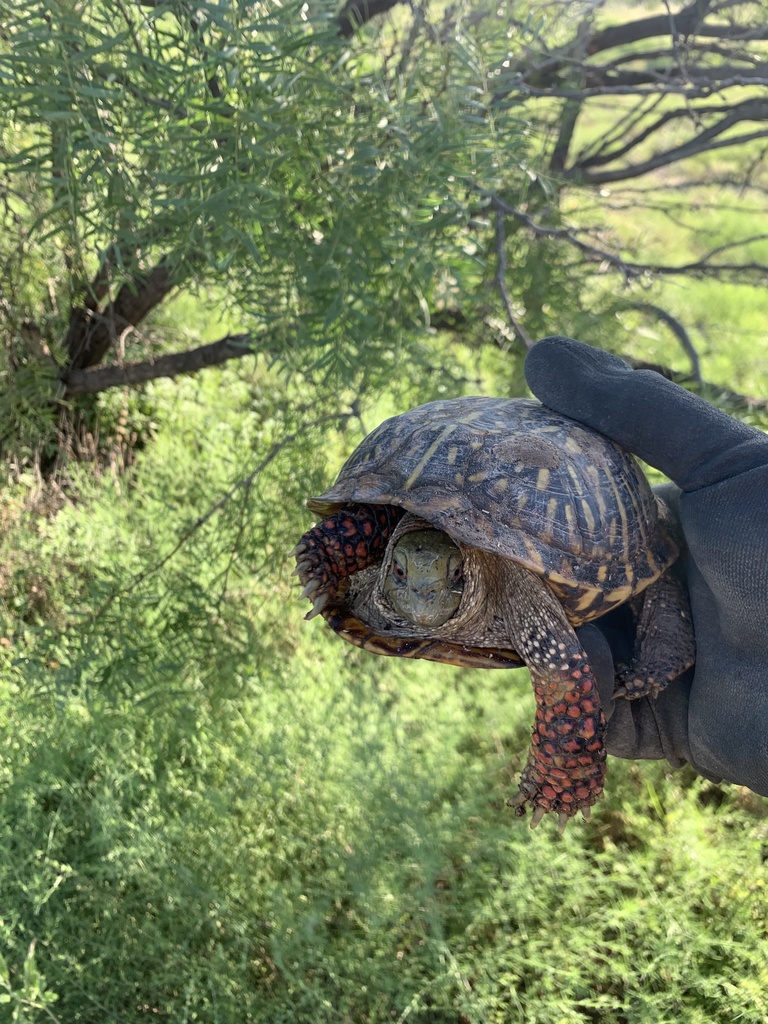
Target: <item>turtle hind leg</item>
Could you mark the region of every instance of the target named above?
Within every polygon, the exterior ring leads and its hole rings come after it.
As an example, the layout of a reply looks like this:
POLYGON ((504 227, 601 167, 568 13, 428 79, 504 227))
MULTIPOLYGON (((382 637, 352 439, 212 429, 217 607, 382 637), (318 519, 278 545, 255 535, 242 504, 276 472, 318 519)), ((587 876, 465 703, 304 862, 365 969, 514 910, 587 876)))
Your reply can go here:
POLYGON ((631 660, 626 664, 617 667, 615 696, 633 700, 646 696, 656 697, 666 686, 695 663, 695 645, 689 601, 684 587, 673 574, 667 573, 637 596, 630 604, 635 624, 635 642, 631 660))
POLYGON ((305 618, 311 618, 323 611, 334 599, 343 580, 352 574, 377 563, 383 558, 388 539, 394 526, 404 513, 403 509, 390 505, 364 505, 360 504, 340 511, 319 522, 304 534, 291 553, 297 559, 294 574, 298 576, 304 588, 301 595, 313 601, 313 607, 305 618))

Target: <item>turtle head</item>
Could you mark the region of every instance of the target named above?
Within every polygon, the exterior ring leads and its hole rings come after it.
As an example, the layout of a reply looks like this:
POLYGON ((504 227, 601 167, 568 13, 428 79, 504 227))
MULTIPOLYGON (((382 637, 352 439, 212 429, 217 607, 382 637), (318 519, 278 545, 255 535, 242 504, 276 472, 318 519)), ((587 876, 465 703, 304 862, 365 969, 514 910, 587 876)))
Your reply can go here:
POLYGON ((455 615, 461 601, 464 583, 462 554, 457 545, 442 531, 432 528, 407 531, 395 542, 382 584, 382 592, 392 609, 402 617, 421 626, 440 626, 455 615))

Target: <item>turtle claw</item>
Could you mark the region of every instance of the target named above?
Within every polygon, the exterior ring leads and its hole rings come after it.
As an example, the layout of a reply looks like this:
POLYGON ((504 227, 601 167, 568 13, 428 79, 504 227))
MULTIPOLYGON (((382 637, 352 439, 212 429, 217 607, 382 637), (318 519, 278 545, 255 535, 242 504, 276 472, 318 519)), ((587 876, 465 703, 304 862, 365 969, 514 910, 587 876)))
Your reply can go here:
POLYGON ((311 579, 305 586, 300 594, 300 598, 309 598, 314 599, 314 595, 321 585, 319 579, 311 579))
MULTIPOLYGON (((507 806, 514 808, 516 817, 521 817, 525 815, 525 805, 530 799, 521 790, 507 800, 507 806)), ((536 829, 547 814, 554 810, 539 804, 534 807, 530 824, 531 829, 536 829)), ((562 836, 573 814, 562 808, 558 814, 558 821, 557 828, 558 834, 562 836)), ((585 821, 589 821, 591 816, 591 806, 579 808, 585 821)))
POLYGON ((288 557, 298 558, 298 556, 307 552, 308 548, 306 544, 302 542, 300 542, 288 553, 288 557))
POLYGON ((305 620, 310 620, 322 612, 330 602, 330 594, 327 592, 323 592, 315 598, 312 609, 304 616, 305 620))
POLYGON ((623 698, 629 700, 636 700, 645 697, 656 698, 661 693, 670 679, 659 678, 655 675, 650 675, 641 669, 636 669, 630 666, 620 670, 617 675, 617 684, 614 689, 613 698, 623 698))
MULTIPOLYGON (((508 799, 507 806, 514 808, 516 817, 521 817, 525 815, 525 805, 530 799, 522 790, 517 792, 514 796, 508 799)), ((540 804, 534 806, 530 824, 531 829, 536 829, 544 818, 552 809, 540 804)), ((558 833, 562 835, 570 816, 566 811, 560 810, 558 820, 558 833)))
POLYGON ((533 812, 530 825, 531 829, 535 829, 544 817, 547 812, 545 808, 541 806, 537 806, 533 812))

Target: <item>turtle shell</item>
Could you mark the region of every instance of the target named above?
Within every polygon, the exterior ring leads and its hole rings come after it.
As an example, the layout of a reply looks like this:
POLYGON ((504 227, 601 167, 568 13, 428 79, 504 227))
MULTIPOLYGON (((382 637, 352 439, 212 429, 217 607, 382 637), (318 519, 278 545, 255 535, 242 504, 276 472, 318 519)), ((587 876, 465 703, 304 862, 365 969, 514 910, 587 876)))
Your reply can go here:
MULTIPOLYGON (((428 403, 385 421, 360 444, 344 465, 333 488, 306 504, 322 517, 356 503, 397 505, 444 530, 456 543, 508 557, 546 580, 562 603, 573 626, 594 619, 637 594, 656 579, 678 556, 678 548, 661 520, 658 501, 633 457, 602 435, 552 411, 533 400, 466 397, 428 403)), ((380 653, 396 653, 386 637, 379 645, 369 630, 363 642, 359 627, 350 641, 380 653)), ((354 626, 341 608, 325 616, 334 629, 343 633, 354 626)), ((444 651, 422 652, 425 642, 419 640, 420 651, 411 656, 449 660, 444 651)))

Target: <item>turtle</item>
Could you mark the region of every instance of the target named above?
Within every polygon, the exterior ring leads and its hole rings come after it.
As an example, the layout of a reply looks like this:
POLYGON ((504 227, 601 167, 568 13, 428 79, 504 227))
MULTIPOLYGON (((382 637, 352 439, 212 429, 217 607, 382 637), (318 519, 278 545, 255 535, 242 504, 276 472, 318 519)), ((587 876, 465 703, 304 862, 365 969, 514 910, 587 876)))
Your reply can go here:
POLYGON ((331 488, 306 504, 320 519, 292 550, 304 597, 314 602, 306 618, 321 614, 329 626, 349 643, 382 655, 423 658, 459 666, 494 668, 529 666, 536 705, 530 750, 516 795, 509 801, 520 817, 530 805, 534 828, 548 812, 557 815, 559 832, 579 810, 586 819, 603 790, 606 763, 605 720, 594 674, 574 628, 626 606, 633 619, 634 650, 618 671, 615 695, 633 699, 656 695, 695 662, 695 648, 687 595, 673 568, 681 555, 671 516, 632 456, 606 437, 530 399, 469 396, 429 402, 382 422, 351 454, 331 488))

